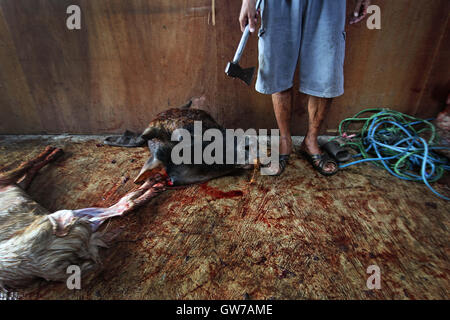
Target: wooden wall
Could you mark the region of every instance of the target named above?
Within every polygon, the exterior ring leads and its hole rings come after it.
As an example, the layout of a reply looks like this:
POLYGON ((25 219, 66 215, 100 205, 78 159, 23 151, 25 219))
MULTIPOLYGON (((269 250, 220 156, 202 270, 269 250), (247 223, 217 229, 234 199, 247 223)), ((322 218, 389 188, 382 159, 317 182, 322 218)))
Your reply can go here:
MULTIPOLYGON (((237 20, 241 1, 215 0, 215 25, 211 10, 213 0, 0 0, 0 134, 45 133, 104 133, 121 132, 126 128, 140 131, 154 115, 170 106, 180 105, 191 97, 206 97, 203 107, 227 127, 271 128, 276 127, 269 96, 258 94, 255 90, 224 76, 225 63, 232 58, 240 36, 237 20), (78 4, 82 10, 82 30, 72 32, 66 28, 66 8, 72 4, 78 4)), ((382 9, 382 30, 368 30, 364 24, 347 27, 346 94, 334 101, 324 129, 333 132, 341 119, 367 107, 388 107, 425 117, 432 116, 440 109, 450 88, 449 77, 450 40, 448 23, 450 4, 449 0, 374 0, 382 9)), ((306 126, 305 96, 297 94, 293 120, 294 134, 304 134, 306 126)), ((257 65, 257 38, 252 36, 242 61, 243 66, 257 65)), ((349 0, 349 13, 353 2, 349 0)))

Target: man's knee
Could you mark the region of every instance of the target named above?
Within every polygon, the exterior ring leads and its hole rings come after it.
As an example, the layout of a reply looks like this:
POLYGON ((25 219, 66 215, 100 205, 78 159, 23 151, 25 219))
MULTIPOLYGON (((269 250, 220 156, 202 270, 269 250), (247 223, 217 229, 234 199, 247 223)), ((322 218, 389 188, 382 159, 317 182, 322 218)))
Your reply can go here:
POLYGON ((329 106, 331 103, 333 99, 334 98, 328 98, 315 96, 311 95, 307 95, 309 100, 309 102, 320 104, 326 104, 324 105, 329 106))
POLYGON ((292 86, 291 88, 281 91, 273 93, 272 96, 275 97, 283 96, 292 94, 292 86))

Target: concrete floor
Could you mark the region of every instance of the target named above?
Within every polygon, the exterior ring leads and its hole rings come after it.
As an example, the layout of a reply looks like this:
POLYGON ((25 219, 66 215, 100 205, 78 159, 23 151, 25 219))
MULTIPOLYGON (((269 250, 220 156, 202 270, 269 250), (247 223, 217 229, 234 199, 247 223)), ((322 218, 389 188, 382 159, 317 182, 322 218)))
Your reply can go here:
MULTIPOLYGON (((398 180, 369 164, 350 167, 327 179, 314 171, 304 159, 294 156, 282 177, 258 176, 254 184, 250 184, 251 171, 183 189, 167 191, 144 207, 128 216, 114 219, 107 228, 124 227, 123 231, 111 247, 103 252, 103 268, 82 281, 82 290, 69 291, 64 284, 40 281, 19 293, 22 298, 39 299, 245 299, 426 299, 449 299, 449 222, 450 204, 434 196, 424 185, 398 180), (381 270, 381 290, 369 290, 366 286, 368 265, 378 265, 381 270)), ((47 144, 65 149, 65 156, 43 170, 36 178, 29 191, 36 200, 51 210, 109 205, 134 187, 132 180, 149 154, 145 148, 125 149, 103 146, 94 138, 10 138, 0 137, 0 167, 3 171, 38 154, 47 144)), ((435 187, 439 192, 449 194, 449 185, 436 183, 435 187)))

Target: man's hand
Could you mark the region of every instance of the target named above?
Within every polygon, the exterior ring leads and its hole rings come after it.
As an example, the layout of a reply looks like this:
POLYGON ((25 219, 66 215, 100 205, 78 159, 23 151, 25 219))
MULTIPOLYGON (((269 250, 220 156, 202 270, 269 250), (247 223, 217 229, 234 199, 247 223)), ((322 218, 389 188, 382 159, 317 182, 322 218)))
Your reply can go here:
POLYGON ((250 32, 254 32, 256 28, 257 21, 256 0, 243 0, 239 19, 241 30, 243 32, 247 24, 249 24, 250 30, 250 32))
POLYGON ((357 0, 357 2, 353 15, 350 20, 350 24, 355 24, 363 20, 367 15, 367 9, 371 2, 370 0, 357 0))

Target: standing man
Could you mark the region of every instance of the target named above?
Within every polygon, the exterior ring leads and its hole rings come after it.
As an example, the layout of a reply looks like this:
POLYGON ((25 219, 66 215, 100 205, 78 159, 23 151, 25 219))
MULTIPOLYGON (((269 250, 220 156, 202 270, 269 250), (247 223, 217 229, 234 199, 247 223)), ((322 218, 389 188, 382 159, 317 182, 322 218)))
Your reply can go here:
MULTIPOLYGON (((345 40, 346 0, 261 0, 261 26, 259 30, 259 66, 256 90, 264 94, 271 94, 274 111, 280 132, 280 156, 279 169, 274 175, 280 175, 286 167, 292 148, 290 124, 293 98, 293 78, 298 61, 300 69, 300 86, 299 91, 308 95, 308 131, 300 148, 302 153, 317 171, 324 175, 334 175, 338 169, 337 163, 321 150, 317 141, 319 130, 332 99, 344 93, 343 69, 345 52, 345 40)), ((251 32, 255 32, 257 21, 256 0, 243 0, 239 21, 242 32, 248 23, 251 32)), ((357 23, 365 18, 371 0, 357 0, 355 11, 350 23, 357 23)))

